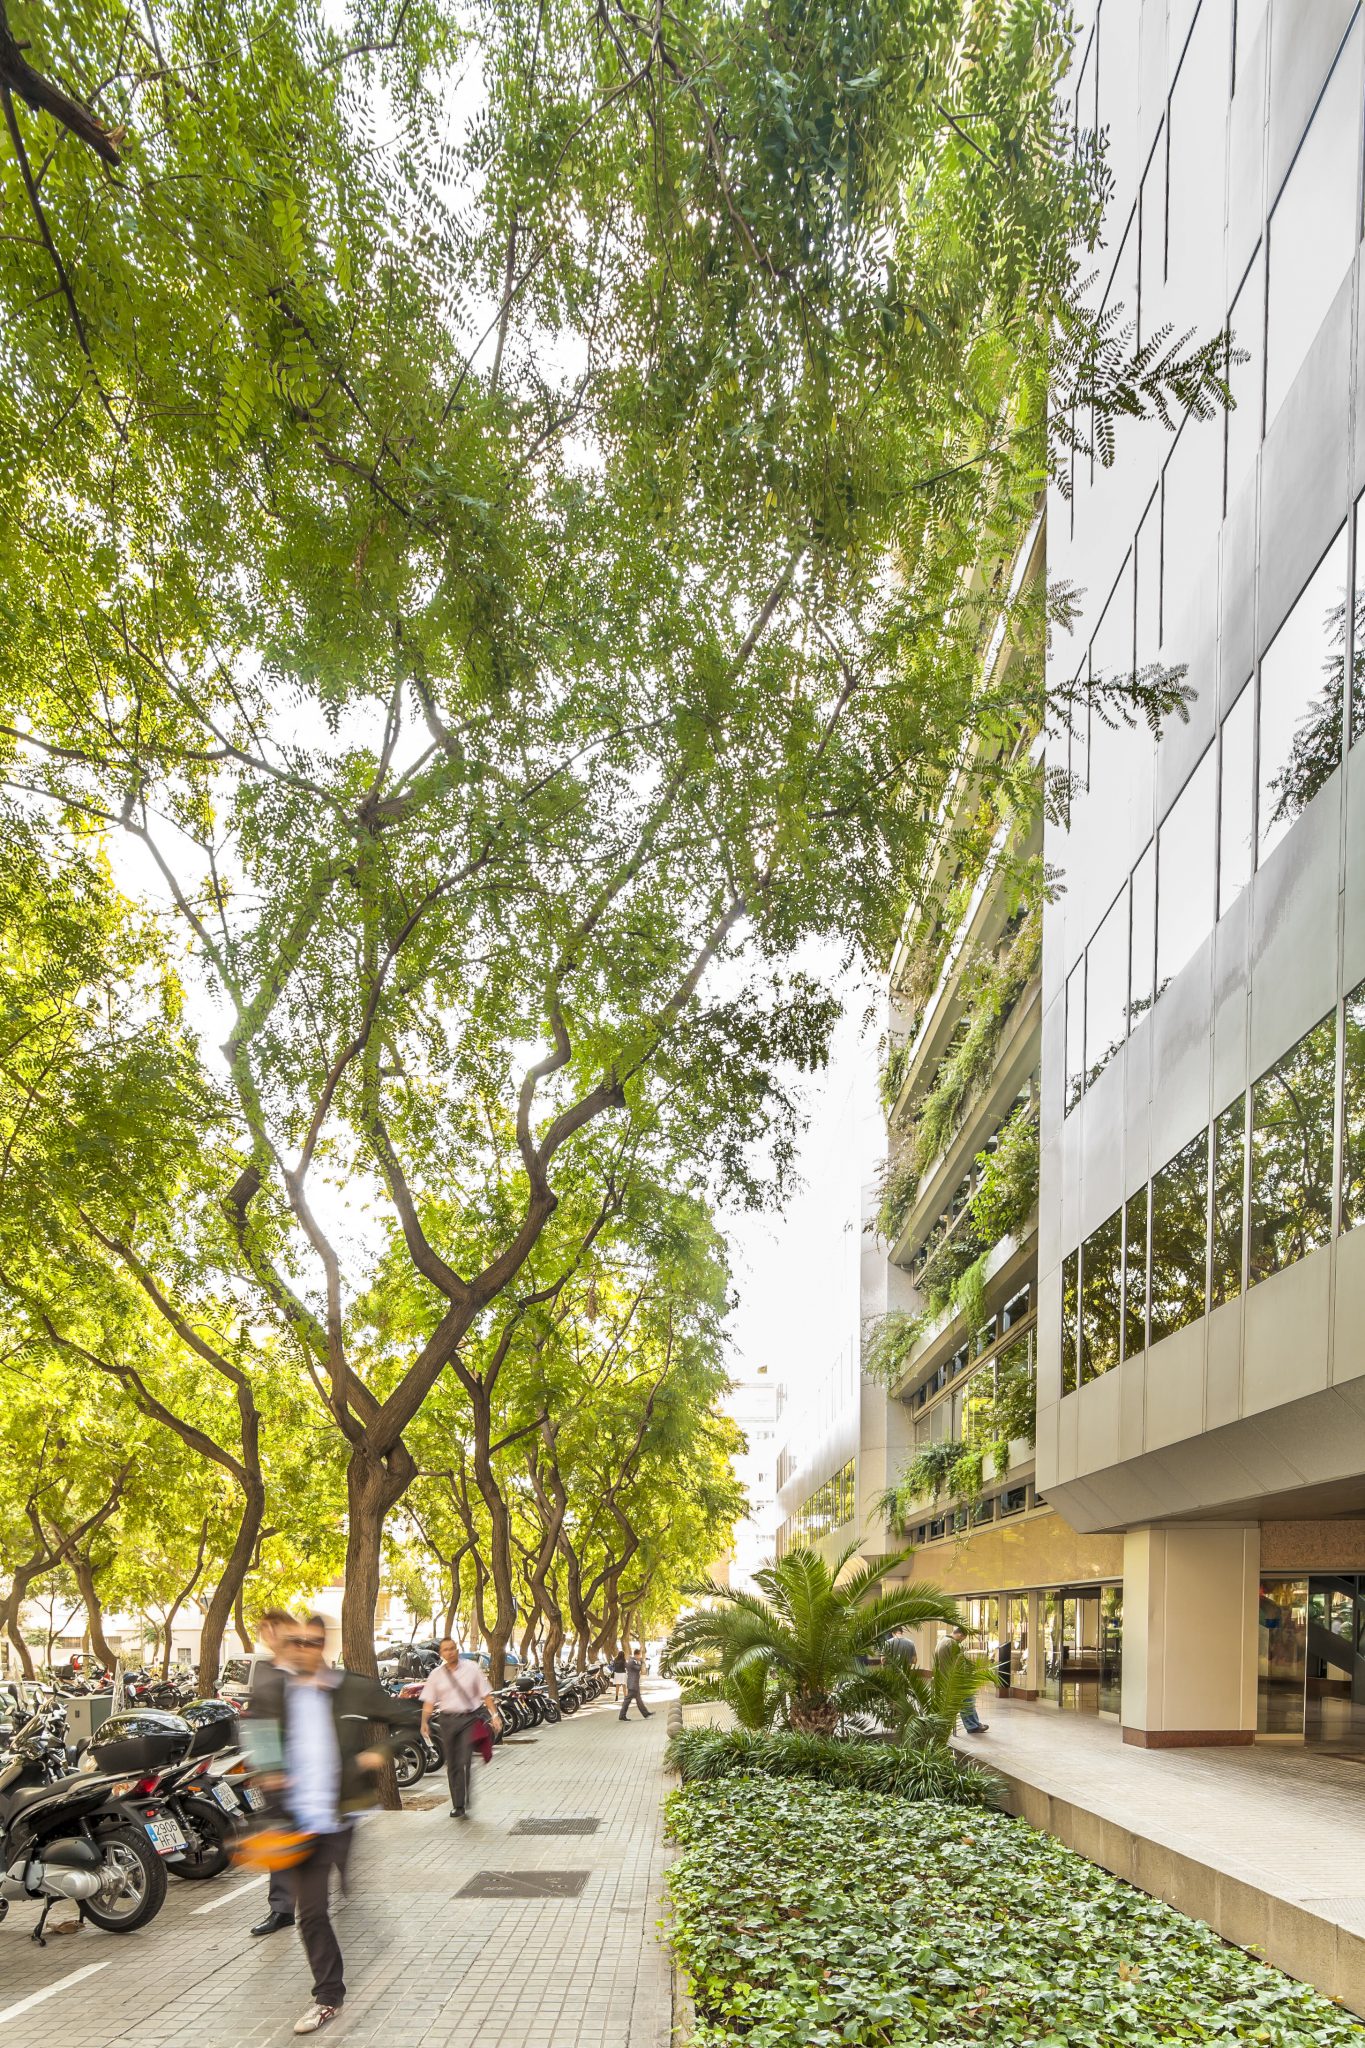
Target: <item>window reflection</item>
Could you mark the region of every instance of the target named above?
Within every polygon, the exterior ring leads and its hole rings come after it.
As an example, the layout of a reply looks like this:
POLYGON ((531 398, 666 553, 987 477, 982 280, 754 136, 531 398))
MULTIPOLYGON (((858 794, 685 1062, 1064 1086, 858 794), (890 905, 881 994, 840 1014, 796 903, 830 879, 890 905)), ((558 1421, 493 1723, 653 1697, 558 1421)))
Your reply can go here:
POLYGON ((1253 738, 1254 692, 1250 683, 1245 684, 1221 725, 1221 759, 1218 916, 1223 916, 1238 894, 1250 883, 1253 865, 1253 738))
POLYGON ((1342 1154, 1341 1227, 1345 1231, 1365 1224, 1365 982, 1361 983, 1347 997, 1345 1007, 1344 1070, 1344 1118, 1342 1154))
POLYGON ((1270 218, 1267 321, 1266 424, 1274 418, 1353 258, 1356 235, 1356 194, 1359 129, 1355 100, 1359 27, 1340 55, 1270 218))
POLYGON ((1129 1007, 1128 1018, 1130 1028, 1152 1005, 1155 956, 1156 890, 1155 841, 1148 843, 1135 868, 1131 880, 1131 934, 1129 1007))
POLYGON ((1153 1177, 1151 1189, 1150 1341, 1153 1345, 1205 1313, 1208 1191, 1208 1139, 1206 1131, 1199 1134, 1153 1177))
POLYGON ((1241 1291, 1244 1206, 1245 1130, 1245 1095, 1240 1095, 1214 1121, 1212 1248, 1210 1276, 1210 1306, 1216 1306, 1236 1298, 1241 1291))
POLYGON ((1260 663, 1259 856, 1262 861, 1340 763, 1345 668, 1347 555, 1346 529, 1343 525, 1260 663))
POLYGON ((1365 733, 1365 537, 1362 533, 1362 520, 1365 516, 1365 491, 1356 500, 1354 515, 1355 549, 1354 600, 1354 623, 1352 665, 1353 680, 1350 713, 1350 736, 1352 745, 1365 733))
POLYGON ((1146 1340, 1148 1190, 1145 1185, 1128 1198, 1124 1211, 1124 1295, 1122 1348, 1124 1357, 1136 1356, 1145 1348, 1146 1340))
POLYGON ((1331 1227, 1335 1075, 1335 1021, 1329 1015, 1253 1085, 1252 1108, 1249 1279, 1252 1285, 1328 1241, 1331 1227))
POLYGON ((1214 884, 1214 752, 1208 748, 1160 828, 1157 888, 1157 992, 1158 997, 1191 957, 1211 927, 1214 884))
POLYGON ((1125 886, 1105 917, 1087 949, 1085 1022, 1085 1086, 1092 1085, 1114 1054, 1121 1049, 1126 1033, 1126 986, 1128 959, 1128 892, 1125 886))
POLYGON ((1080 1379, 1082 1383, 1102 1375, 1118 1363, 1121 1303, 1122 1210, 1116 1210, 1084 1243, 1082 1254, 1080 1379))
POLYGON ((1252 470, 1261 442, 1264 359, 1264 284, 1265 268, 1262 249, 1259 244, 1229 316, 1232 347, 1246 354, 1247 360, 1229 364, 1228 379, 1234 403, 1226 415, 1226 508, 1231 513, 1236 494, 1252 470))
POLYGON ((1079 1250, 1074 1250, 1064 1258, 1062 1266, 1062 1337, 1061 1341, 1062 1391, 1064 1395, 1075 1391, 1077 1384, 1077 1331, 1079 1292, 1079 1250))
POLYGON ((1066 1060, 1065 1113, 1069 1113, 1079 1101, 1082 1091, 1084 1067, 1085 993, 1085 961, 1083 955, 1067 978, 1065 994, 1065 1042, 1066 1060))

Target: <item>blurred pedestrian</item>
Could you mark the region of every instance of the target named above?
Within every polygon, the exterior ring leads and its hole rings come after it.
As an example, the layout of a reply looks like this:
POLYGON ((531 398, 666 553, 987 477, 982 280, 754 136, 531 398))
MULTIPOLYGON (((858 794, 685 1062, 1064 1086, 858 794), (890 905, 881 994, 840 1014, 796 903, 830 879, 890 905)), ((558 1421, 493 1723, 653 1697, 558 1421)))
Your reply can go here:
POLYGON ((411 1727, 416 1719, 413 1703, 391 1697, 375 1679, 331 1667, 326 1661, 326 1622, 316 1615, 280 1642, 293 1667, 283 1677, 283 1802, 295 1825, 312 1837, 309 1855, 293 1872, 296 1917, 313 1976, 312 2003, 292 2029, 297 2036, 315 2033, 338 2016, 345 1999, 343 1959, 329 1913, 329 1881, 332 1870, 345 1871, 354 1813, 377 1802, 377 1775, 391 1755, 387 1745, 371 1747, 368 1729, 371 1722, 411 1727))
POLYGON ((446 1766, 451 1802, 450 1817, 465 1818, 469 1810, 471 1752, 475 1725, 482 1710, 494 1731, 501 1721, 486 1678, 478 1662, 464 1659, 454 1638, 446 1637, 439 1643, 440 1662, 428 1676, 421 1689, 423 1737, 434 1723, 446 1766))
MULTIPOLYGON (((287 1611, 277 1606, 265 1609, 257 1618, 257 1647, 249 1671, 246 1716, 257 1723, 272 1722, 280 1728, 285 1679, 290 1666, 281 1653, 282 1641, 297 1631, 297 1623, 287 1611)), ((275 1870, 270 1873, 267 1895, 268 1910, 264 1918, 252 1926, 250 1934, 259 1938, 295 1924, 293 1877, 288 1870, 275 1870)))
POLYGON ((632 1649, 625 1663, 625 1699, 618 1717, 625 1722, 631 1703, 636 1704, 643 1718, 650 1718, 650 1712, 644 1705, 641 1693, 641 1681, 643 1666, 642 1657, 638 1651, 632 1649))

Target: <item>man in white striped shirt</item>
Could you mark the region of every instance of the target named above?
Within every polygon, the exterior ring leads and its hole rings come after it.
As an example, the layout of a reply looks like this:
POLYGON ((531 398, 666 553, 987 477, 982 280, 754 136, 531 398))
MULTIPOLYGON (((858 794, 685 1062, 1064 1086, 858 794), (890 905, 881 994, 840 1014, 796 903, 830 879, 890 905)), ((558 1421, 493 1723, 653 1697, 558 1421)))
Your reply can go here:
POLYGON ((457 1642, 449 1636, 439 1643, 440 1661, 422 1686, 422 1735, 426 1737, 434 1719, 436 1736, 445 1757, 451 1800, 451 1817, 464 1818, 468 1813, 470 1784, 471 1727, 481 1707, 485 1710, 494 1729, 500 1724, 496 1706, 482 1669, 475 1660, 462 1660, 457 1642))

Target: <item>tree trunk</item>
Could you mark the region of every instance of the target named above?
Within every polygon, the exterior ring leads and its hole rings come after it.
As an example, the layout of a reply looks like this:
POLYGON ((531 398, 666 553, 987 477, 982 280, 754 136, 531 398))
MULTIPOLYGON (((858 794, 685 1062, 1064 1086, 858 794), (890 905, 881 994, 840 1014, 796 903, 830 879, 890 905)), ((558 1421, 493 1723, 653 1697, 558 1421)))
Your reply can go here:
POLYGON ((497 1605, 497 1622, 484 1628, 489 1654, 489 1681, 494 1690, 505 1682, 506 1649, 514 1628, 516 1605, 514 1596, 510 1514, 491 1461, 491 1395, 481 1382, 476 1382, 470 1405, 473 1425, 475 1482, 489 1516, 489 1562, 497 1605))
POLYGON ((243 1486, 243 1508, 236 1539, 209 1603, 202 1629, 197 1683, 201 1694, 208 1695, 216 1689, 219 1677, 223 1638, 235 1607, 239 1605, 243 1586, 255 1552, 257 1537, 264 1517, 265 1493, 263 1481, 251 1473, 243 1486))
POLYGON ((118 1658, 106 1638, 104 1627, 104 1613, 96 1585, 92 1563, 88 1554, 73 1553, 70 1560, 77 1585, 86 1609, 88 1638, 94 1655, 100 1664, 112 1672, 118 1658))
POLYGON ((206 1518, 201 1527, 195 1571, 188 1583, 178 1595, 165 1616, 161 1674, 162 1682, 168 1681, 172 1647, 172 1627, 174 1619, 183 1604, 191 1597, 203 1570, 206 1556, 209 1524, 206 1518))
MULTIPOLYGON (((376 1677, 375 1620, 381 1580, 382 1539, 386 1517, 416 1475, 416 1465, 401 1441, 386 1459, 375 1459, 362 1441, 352 1446, 347 1468, 348 1522, 342 1617, 342 1663, 348 1671, 376 1677)), ((381 1805, 395 1810, 402 1804, 392 1763, 380 1774, 379 1793, 381 1805)), ((385 1731, 371 1729, 376 1738, 385 1731)))
POLYGON ((234 1605, 234 1627, 243 1651, 248 1655, 253 1654, 254 1642, 246 1621, 244 1605, 244 1586, 239 1586, 234 1605))

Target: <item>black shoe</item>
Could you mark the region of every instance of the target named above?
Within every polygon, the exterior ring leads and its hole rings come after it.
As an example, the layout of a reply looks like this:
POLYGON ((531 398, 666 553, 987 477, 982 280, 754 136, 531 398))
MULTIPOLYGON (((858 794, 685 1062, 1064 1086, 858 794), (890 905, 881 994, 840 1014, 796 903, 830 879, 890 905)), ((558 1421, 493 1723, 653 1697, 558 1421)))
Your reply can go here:
POLYGON ((293 1916, 271 1911, 262 1921, 252 1926, 250 1930, 253 1937, 265 1936, 286 1928, 292 1928, 295 1923, 293 1916))
POLYGON ((459 1809, 451 1808, 449 1817, 463 1819, 468 1817, 467 1810, 462 1808, 459 1809))

